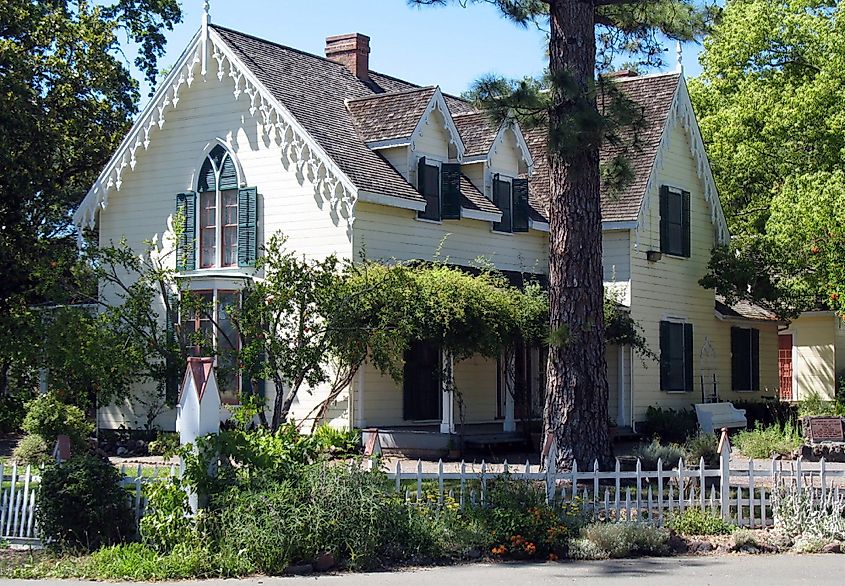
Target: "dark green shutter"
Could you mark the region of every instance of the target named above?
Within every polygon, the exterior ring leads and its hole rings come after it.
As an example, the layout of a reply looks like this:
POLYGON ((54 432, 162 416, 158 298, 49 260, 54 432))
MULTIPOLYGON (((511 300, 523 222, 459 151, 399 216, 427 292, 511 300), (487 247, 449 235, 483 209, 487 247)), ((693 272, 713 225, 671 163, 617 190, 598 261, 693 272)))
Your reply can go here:
POLYGON ((670 347, 669 332, 671 324, 669 322, 661 321, 659 331, 660 359, 660 386, 661 390, 668 390, 668 379, 670 359, 670 347))
POLYGON ((693 370, 694 366, 693 337, 693 324, 685 323, 683 328, 684 336, 684 359, 685 391, 692 391, 694 388, 694 381, 693 370))
POLYGON ((441 219, 461 219, 460 191, 461 173, 460 164, 456 163, 441 163, 440 172, 442 206, 441 215, 441 219))
POLYGON ((669 191, 668 186, 660 186, 659 202, 660 224, 660 251, 666 253, 670 253, 668 230, 669 191))
POLYGON ((181 213, 183 221, 182 232, 177 242, 177 271, 187 271, 194 270, 196 266, 195 249, 194 245, 196 238, 196 195, 192 192, 177 194, 176 201, 176 207, 177 213, 181 213))
POLYGON ((691 255, 691 237, 690 233, 691 217, 691 202, 690 193, 686 191, 682 191, 682 240, 683 244, 682 255, 689 258, 691 255))
POLYGON ((759 330, 755 329, 751 329, 750 351, 751 373, 751 386, 750 390, 757 391, 760 389, 759 348, 759 330))
POLYGON ((238 266, 243 267, 255 266, 258 251, 257 232, 257 188, 247 188, 239 190, 238 207, 238 266))
POLYGON ((232 189, 237 189, 239 185, 238 180, 236 167, 231 157, 232 156, 227 156, 220 172, 219 187, 220 191, 232 189))
POLYGON ((242 373, 241 394, 244 396, 254 396, 263 399, 265 398, 265 381, 263 378, 254 381, 254 385, 248 373, 244 372, 242 373))
POLYGON ((528 232, 529 224, 529 192, 528 179, 513 179, 512 185, 513 195, 513 203, 514 207, 512 211, 513 223, 513 232, 528 232))
POLYGON ((417 173, 417 189, 421 195, 425 195, 425 175, 426 157, 422 157, 418 160, 417 173))
POLYGON ((747 368, 747 363, 743 359, 743 349, 745 338, 742 328, 732 327, 731 330, 731 383, 733 391, 742 390, 743 382, 747 368))

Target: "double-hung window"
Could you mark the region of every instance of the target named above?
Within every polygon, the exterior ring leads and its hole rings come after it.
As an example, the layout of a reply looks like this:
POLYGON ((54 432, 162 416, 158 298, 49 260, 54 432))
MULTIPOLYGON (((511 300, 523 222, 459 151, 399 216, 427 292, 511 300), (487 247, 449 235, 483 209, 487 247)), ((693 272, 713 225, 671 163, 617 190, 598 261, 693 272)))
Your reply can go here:
POLYGON ((231 318, 232 309, 237 307, 240 301, 240 293, 236 291, 215 289, 210 290, 186 291, 182 292, 184 309, 180 318, 187 355, 195 356, 206 356, 213 353, 216 357, 216 375, 218 384, 224 403, 237 403, 240 386, 237 356, 240 349, 239 337, 231 318), (190 295, 190 300, 185 299, 190 295))
POLYGON ((682 322, 660 321, 660 390, 673 392, 692 391, 694 386, 693 367, 693 329, 692 324, 682 322))
POLYGON ((752 328, 731 327, 731 374, 733 391, 759 391, 760 387, 759 354, 759 330, 752 328))
POLYGON ((493 223, 493 230, 499 232, 528 232, 528 179, 507 178, 495 173, 493 179, 493 202, 502 212, 502 220, 493 223))
POLYGON ((663 253, 676 256, 690 257, 690 192, 663 185, 660 190, 660 249, 663 253))
POLYGON ((254 266, 257 250, 257 190, 253 188, 240 188, 237 168, 232 156, 222 145, 216 145, 205 159, 199 173, 195 192, 177 194, 177 211, 180 215, 180 232, 177 247, 177 269, 184 270, 254 266))

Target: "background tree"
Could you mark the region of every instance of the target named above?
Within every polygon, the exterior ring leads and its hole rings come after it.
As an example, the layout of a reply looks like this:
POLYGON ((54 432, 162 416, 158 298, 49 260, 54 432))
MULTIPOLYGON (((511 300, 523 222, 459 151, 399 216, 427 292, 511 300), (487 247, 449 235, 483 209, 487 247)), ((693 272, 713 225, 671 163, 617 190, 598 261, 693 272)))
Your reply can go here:
POLYGON ((691 83, 690 90, 733 237, 732 245, 715 250, 710 272, 704 283, 732 299, 751 299, 787 317, 822 304, 844 311, 845 281, 842 277, 842 174, 845 169, 845 136, 842 113, 845 108, 845 21, 841 4, 831 0, 745 0, 728 2, 720 21, 704 44, 702 76, 691 83))
MULTIPOLYGON (((80 0, 0 0, 0 151, 0 271, 0 336, 15 340, 20 318, 25 320, 28 306, 48 300, 62 302, 48 295, 43 282, 51 280, 49 273, 62 273, 75 262, 76 241, 68 236, 71 215, 123 136, 137 111, 138 86, 129 73, 127 62, 117 39, 120 33, 140 46, 135 64, 151 81, 155 80, 157 60, 163 53, 165 41, 162 31, 182 20, 178 0, 118 0, 99 2, 80 0)), ((14 357, 0 350, 0 378, 14 363, 14 357)))
MULTIPOLYGON (((643 66, 661 66, 662 38, 689 40, 702 32, 711 12, 688 0, 409 0, 410 4, 427 5, 446 4, 452 1, 461 5, 486 3, 495 6, 503 16, 520 25, 535 24, 548 30, 548 92, 540 93, 543 83, 494 83, 495 92, 481 92, 482 100, 499 120, 512 110, 530 123, 547 123, 549 135, 548 161, 550 170, 550 253, 549 257, 551 346, 549 352, 544 429, 554 433, 558 444, 558 466, 569 467, 575 459, 582 466, 591 466, 596 459, 606 465, 610 463, 612 452, 608 431, 608 394, 603 315, 599 147, 603 140, 612 140, 617 123, 630 121, 629 112, 615 120, 613 107, 603 116, 597 108, 597 92, 609 86, 596 80, 597 68, 610 67, 625 55, 643 66)), ((625 173, 609 173, 624 179, 625 173)))

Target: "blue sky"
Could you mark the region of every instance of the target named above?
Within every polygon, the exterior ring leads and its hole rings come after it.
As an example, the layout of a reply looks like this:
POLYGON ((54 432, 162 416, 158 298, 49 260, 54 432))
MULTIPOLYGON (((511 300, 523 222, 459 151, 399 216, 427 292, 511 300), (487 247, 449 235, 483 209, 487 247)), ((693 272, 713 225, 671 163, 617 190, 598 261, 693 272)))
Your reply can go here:
MULTIPOLYGON (((440 85, 447 93, 458 94, 467 89, 472 82, 488 72, 515 78, 538 74, 543 69, 545 42, 543 34, 535 29, 520 28, 501 18, 493 7, 482 5, 471 6, 465 9, 458 6, 411 8, 402 0, 211 0, 211 18, 214 23, 322 56, 326 36, 358 31, 371 37, 370 68, 423 85, 440 85)), ((167 35, 167 53, 159 62, 164 69, 174 63, 200 25, 203 0, 183 0, 184 21, 167 35)), ((687 76, 695 76, 700 70, 696 59, 701 46, 690 44, 684 49, 687 76)), ((667 62, 675 63, 674 46, 667 62)), ((148 87, 142 85, 142 97, 147 95, 148 87)))

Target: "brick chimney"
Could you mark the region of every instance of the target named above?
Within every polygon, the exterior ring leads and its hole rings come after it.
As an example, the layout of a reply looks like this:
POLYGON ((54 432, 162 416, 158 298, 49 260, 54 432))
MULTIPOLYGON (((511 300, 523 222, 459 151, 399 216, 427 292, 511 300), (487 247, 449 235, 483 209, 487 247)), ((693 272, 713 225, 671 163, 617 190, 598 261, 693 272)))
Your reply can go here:
POLYGON ((369 81, 369 57, 370 49, 369 45, 370 37, 359 33, 331 36, 326 38, 325 54, 328 59, 343 65, 358 78, 365 82, 369 81))

